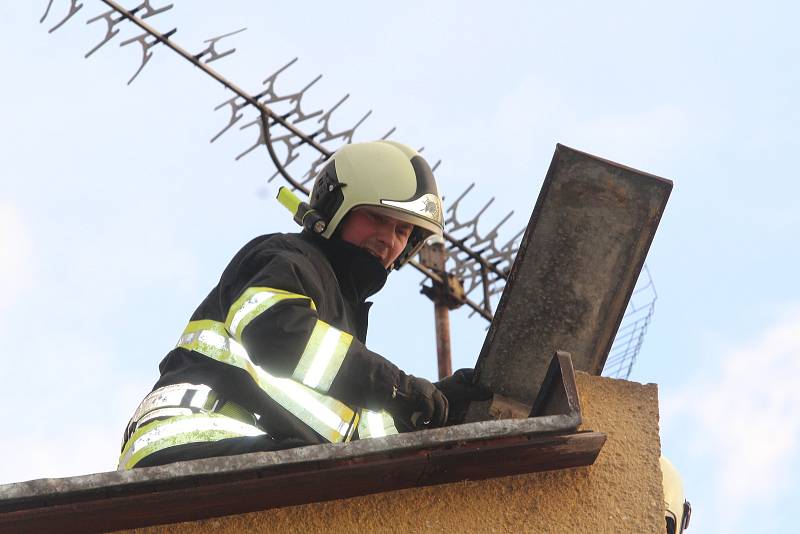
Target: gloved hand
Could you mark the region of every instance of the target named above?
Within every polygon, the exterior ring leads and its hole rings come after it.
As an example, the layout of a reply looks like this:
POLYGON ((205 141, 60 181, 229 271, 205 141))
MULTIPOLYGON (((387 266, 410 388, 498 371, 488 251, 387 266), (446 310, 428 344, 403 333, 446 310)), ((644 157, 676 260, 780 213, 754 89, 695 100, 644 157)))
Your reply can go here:
POLYGON ((459 424, 463 422, 466 412, 471 401, 487 400, 491 398, 493 393, 488 389, 475 383, 475 378, 474 369, 468 368, 458 369, 454 374, 439 381, 434 384, 447 398, 449 407, 449 414, 446 425, 459 424))
POLYGON ((429 381, 401 372, 399 376, 398 383, 394 386, 388 403, 387 410, 393 417, 397 429, 403 432, 443 426, 447 420, 448 412, 448 401, 444 394, 429 381))

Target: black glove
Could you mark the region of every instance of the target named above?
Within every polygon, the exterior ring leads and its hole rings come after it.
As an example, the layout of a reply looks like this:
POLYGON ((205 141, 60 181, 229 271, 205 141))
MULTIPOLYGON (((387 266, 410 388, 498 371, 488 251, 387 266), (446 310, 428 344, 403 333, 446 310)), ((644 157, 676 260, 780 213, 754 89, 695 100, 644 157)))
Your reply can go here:
POLYGON ((471 401, 487 400, 491 398, 493 393, 488 389, 475 383, 475 376, 474 369, 467 368, 457 370, 453 375, 451 375, 434 384, 447 398, 449 406, 449 416, 447 420, 447 425, 459 424, 463 422, 467 410, 471 401))
POLYGON ((397 429, 403 432, 443 426, 447 420, 448 412, 448 400, 430 381, 400 372, 398 383, 394 386, 386 408, 393 418, 397 429))

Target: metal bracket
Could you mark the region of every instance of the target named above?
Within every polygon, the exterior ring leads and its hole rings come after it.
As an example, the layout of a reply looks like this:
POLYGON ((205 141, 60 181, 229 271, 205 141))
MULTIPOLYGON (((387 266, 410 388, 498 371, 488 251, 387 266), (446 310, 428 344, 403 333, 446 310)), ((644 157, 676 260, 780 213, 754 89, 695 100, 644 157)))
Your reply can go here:
MULTIPOLYGON (((538 396, 532 404, 521 401, 499 393, 495 393, 490 401, 483 401, 479 404, 488 405, 482 413, 488 413, 488 419, 518 419, 554 415, 566 415, 576 417, 579 422, 581 418, 581 411, 574 371, 570 353, 557 350, 551 361, 539 390, 538 396)), ((475 420, 469 418, 467 422, 475 420)))
POLYGON ((581 413, 580 404, 570 352, 557 351, 552 359, 540 388, 539 392, 530 412, 531 417, 569 413, 581 413))

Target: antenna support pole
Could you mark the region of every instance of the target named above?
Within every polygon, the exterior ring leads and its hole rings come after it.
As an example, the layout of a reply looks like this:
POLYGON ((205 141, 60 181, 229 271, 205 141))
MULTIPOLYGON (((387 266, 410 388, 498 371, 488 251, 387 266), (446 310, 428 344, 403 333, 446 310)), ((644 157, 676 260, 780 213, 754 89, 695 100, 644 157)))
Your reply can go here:
POLYGON ((434 305, 437 352, 437 362, 439 379, 452 375, 452 368, 449 311, 457 308, 465 303, 466 297, 461 281, 451 274, 447 273, 445 266, 447 255, 443 240, 424 245, 420 253, 420 260, 423 265, 436 273, 440 282, 431 277, 431 286, 423 286, 421 292, 433 301, 434 305))
POLYGON ((444 305, 435 303, 434 309, 435 315, 435 323, 437 342, 437 359, 438 375, 440 380, 452 374, 451 346, 450 341, 450 332, 449 309, 444 305))

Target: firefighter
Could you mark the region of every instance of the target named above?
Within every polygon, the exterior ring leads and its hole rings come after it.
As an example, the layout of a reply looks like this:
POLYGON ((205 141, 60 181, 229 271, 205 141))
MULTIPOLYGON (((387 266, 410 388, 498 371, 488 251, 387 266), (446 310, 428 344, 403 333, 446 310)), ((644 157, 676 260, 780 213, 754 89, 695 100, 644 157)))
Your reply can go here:
POLYGON ((254 238, 235 255, 216 285, 195 311, 175 346, 160 363, 160 378, 138 407, 125 431, 119 469, 143 467, 191 459, 272 450, 323 443, 335 443, 445 425, 448 419, 448 399, 443 392, 457 392, 456 405, 468 397, 486 398, 488 393, 471 389, 471 370, 462 371, 437 386, 426 380, 408 375, 390 361, 365 347, 369 298, 383 287, 389 272, 405 264, 431 235, 443 235, 442 204, 432 172, 426 161, 412 148, 389 140, 347 145, 336 152, 317 175, 309 203, 323 224, 299 234, 272 234, 254 238))

